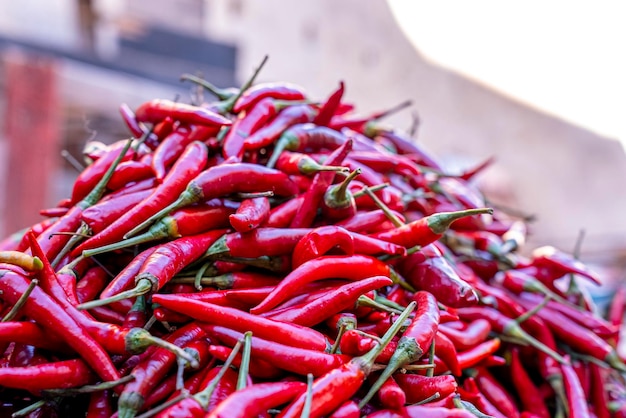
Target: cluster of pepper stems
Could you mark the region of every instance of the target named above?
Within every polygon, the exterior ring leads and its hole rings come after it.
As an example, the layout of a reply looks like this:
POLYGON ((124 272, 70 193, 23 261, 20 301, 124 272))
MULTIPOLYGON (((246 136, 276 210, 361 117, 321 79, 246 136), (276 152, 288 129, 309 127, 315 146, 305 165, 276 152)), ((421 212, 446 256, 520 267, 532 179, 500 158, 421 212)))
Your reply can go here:
POLYGON ((194 86, 194 104, 154 99, 133 110, 123 104, 120 110, 133 138, 108 145, 91 140, 84 149, 85 166, 75 181, 71 197, 42 212, 46 219, 0 242, 0 353, 0 400, 15 416, 148 417, 525 417, 626 417, 625 365, 616 351, 626 292, 619 290, 607 315, 599 315, 578 280, 600 283, 596 275, 574 257, 551 247, 539 248, 527 257, 518 254, 526 238, 526 221, 502 210, 492 211, 472 181, 490 161, 458 175, 447 173, 434 157, 407 136, 379 122, 394 109, 361 116, 343 99, 344 83, 324 101, 312 101, 299 86, 286 83, 253 83, 254 77, 239 89, 220 89, 193 75, 182 76, 194 86), (207 91, 219 98, 207 103, 203 98, 207 91))

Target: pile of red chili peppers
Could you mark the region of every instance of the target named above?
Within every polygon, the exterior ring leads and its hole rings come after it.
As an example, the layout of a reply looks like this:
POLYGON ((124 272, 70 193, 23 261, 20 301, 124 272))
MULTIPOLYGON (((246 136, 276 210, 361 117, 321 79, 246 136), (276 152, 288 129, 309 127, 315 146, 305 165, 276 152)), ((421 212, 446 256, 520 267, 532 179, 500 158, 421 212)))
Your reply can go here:
POLYGON ((626 417, 625 364, 616 350, 625 305, 626 289, 618 291, 606 316, 598 314, 580 281, 600 282, 594 273, 574 257, 548 246, 520 256, 526 237, 526 221, 500 210, 492 211, 472 181, 489 162, 460 174, 448 174, 435 158, 407 136, 380 123, 391 110, 360 116, 344 98, 344 83, 325 100, 313 101, 300 87, 285 83, 254 83, 254 77, 239 89, 219 89, 196 76, 184 76, 197 89, 193 105, 154 99, 133 110, 123 105, 120 110, 133 138, 108 145, 91 140, 84 149, 85 167, 77 178, 70 197, 42 213, 46 219, 0 242, 0 388, 1 410, 18 416, 111 417, 460 417, 626 417), (210 103, 200 99, 208 92, 218 97, 210 103))

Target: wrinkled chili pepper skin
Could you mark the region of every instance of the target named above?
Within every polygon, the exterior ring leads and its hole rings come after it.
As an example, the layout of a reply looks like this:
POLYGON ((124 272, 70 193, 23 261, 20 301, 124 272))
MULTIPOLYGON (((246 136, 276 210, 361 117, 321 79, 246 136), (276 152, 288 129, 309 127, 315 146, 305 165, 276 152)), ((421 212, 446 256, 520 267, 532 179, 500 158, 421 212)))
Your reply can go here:
POLYGON ((302 393, 306 390, 306 384, 299 382, 287 382, 264 383, 253 385, 233 393, 221 403, 217 408, 207 415, 207 418, 245 418, 259 415, 270 409, 281 405, 290 401, 302 393))
POLYGON ((372 257, 357 255, 351 256, 328 256, 322 257, 306 262, 295 269, 283 279, 263 302, 250 310, 251 313, 258 314, 265 312, 275 307, 281 302, 294 293, 299 287, 311 282, 328 278, 343 278, 349 280, 355 281, 374 276, 384 276, 389 277, 390 273, 389 266, 372 257))
POLYGON ((162 184, 147 198, 115 221, 99 233, 81 244, 71 252, 74 256, 78 256, 85 250, 103 246, 121 240, 123 236, 138 224, 174 201, 185 189, 187 183, 200 173, 207 163, 208 159, 208 152, 204 144, 196 142, 189 145, 183 154, 167 175, 162 184))
POLYGON ((205 108, 171 101, 162 99, 154 99, 143 104, 138 107, 135 112, 136 117, 139 122, 158 123, 169 117, 182 123, 212 126, 226 126, 231 125, 231 121, 227 118, 205 108))
MULTIPOLYGON (((82 356, 83 360, 93 368, 101 378, 107 381, 119 379, 119 373, 102 347, 90 336, 50 297, 36 286, 22 308, 24 314, 33 319, 46 328, 51 329, 78 353, 82 356)), ((26 290, 30 281, 25 277, 11 271, 3 271, 0 280, 0 288, 2 300, 10 305, 14 305, 26 290)))
POLYGON ((233 112, 236 114, 249 109, 254 106, 263 99, 270 98, 280 100, 292 100, 290 101, 302 100, 306 98, 304 90, 299 86, 289 83, 259 83, 246 90, 236 102, 233 108, 233 112))
POLYGON ((248 232, 258 227, 268 219, 270 212, 270 203, 268 197, 258 197, 244 200, 235 213, 229 216, 229 220, 232 227, 238 232, 248 232))

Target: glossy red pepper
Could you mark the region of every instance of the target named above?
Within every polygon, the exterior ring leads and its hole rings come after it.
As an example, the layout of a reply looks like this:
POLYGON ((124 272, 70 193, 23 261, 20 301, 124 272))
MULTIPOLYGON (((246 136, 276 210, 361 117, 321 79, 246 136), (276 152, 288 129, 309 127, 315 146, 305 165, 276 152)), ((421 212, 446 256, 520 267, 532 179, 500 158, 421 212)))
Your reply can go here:
POLYGON ((301 87, 291 83, 286 83, 260 83, 246 89, 238 100, 233 108, 233 113, 239 113, 248 109, 264 98, 270 98, 282 100, 302 100, 306 98, 304 90, 301 87))
POLYGON ((300 239, 293 250, 292 257, 292 268, 296 268, 305 262, 323 255, 327 253, 331 250, 339 250, 342 254, 349 255, 354 254, 354 240, 350 232, 343 228, 331 225, 327 225, 313 229, 300 239))
POLYGON ((135 111, 136 118, 139 122, 158 123, 169 117, 176 121, 179 121, 183 123, 205 125, 210 126, 226 126, 231 125, 231 121, 227 118, 205 108, 163 99, 154 99, 139 106, 135 111))
POLYGON ((136 227, 138 223, 144 221, 174 201, 192 179, 202 171, 207 163, 208 157, 206 146, 198 141, 189 145, 183 154, 172 168, 160 186, 156 188, 152 194, 138 205, 127 212, 99 233, 81 244, 71 253, 75 256, 80 255, 85 250, 95 248, 121 240, 130 230, 136 227))
POLYGON ((126 103, 122 103, 119 108, 120 114, 123 120, 128 128, 130 132, 135 138, 141 138, 144 134, 144 127, 140 126, 136 119, 135 114, 132 110, 126 103))
POLYGON ((92 383, 96 380, 96 376, 88 365, 81 359, 74 359, 21 367, 0 367, 0 378, 3 387, 28 390, 32 392, 36 392, 48 389, 55 389, 77 387, 92 383))
POLYGON ((86 223, 94 235, 100 232, 113 222, 149 196, 155 190, 150 188, 135 192, 118 196, 114 198, 104 199, 92 206, 84 210, 81 215, 82 221, 86 223))
POLYGON ((311 106, 307 104, 295 104, 281 111, 276 117, 263 127, 257 130, 249 136, 244 139, 244 150, 251 151, 270 146, 282 135, 285 130, 291 126, 304 123, 311 122, 318 112, 311 106))
POLYGON ((160 181, 164 179, 169 168, 177 159, 185 149, 194 139, 190 134, 191 133, 189 129, 185 127, 179 127, 175 131, 171 133, 161 141, 159 145, 154 152, 151 165, 155 177, 160 181))
POLYGON ((213 304, 191 300, 175 295, 154 294, 152 303, 157 303, 176 312, 182 313, 198 320, 222 324, 240 332, 252 331, 253 335, 296 347, 301 347, 323 351, 326 349, 326 339, 322 334, 314 330, 290 324, 282 323, 230 308, 217 306, 213 304))
POLYGON ((246 233, 240 233, 238 232, 227 234, 219 239, 211 246, 207 252, 207 256, 228 256, 233 257, 256 258, 263 256, 269 256, 290 254, 301 239, 312 230, 308 228, 291 228, 287 229, 277 228, 258 228, 246 233))
POLYGON ((317 115, 313 121, 313 124, 320 126, 328 126, 339 108, 342 99, 344 94, 345 88, 344 82, 340 80, 339 86, 328 98, 321 107, 317 115))
POLYGON ((326 256, 311 260, 301 265, 285 277, 262 303, 251 309, 250 312, 254 314, 259 314, 267 311, 275 307, 295 292, 300 287, 308 283, 319 280, 330 278, 340 278, 355 281, 374 276, 384 276, 389 277, 390 273, 389 266, 382 262, 372 257, 359 255, 351 256, 326 256))
POLYGON ((437 301, 433 295, 424 291, 419 291, 414 294, 413 299, 417 304, 415 315, 410 324, 408 325, 398 343, 397 347, 386 368, 384 369, 379 378, 370 388, 368 392, 362 400, 361 404, 367 403, 388 378, 393 375, 396 371, 406 365, 414 362, 418 360, 426 353, 433 342, 439 325, 439 309, 437 301))
POLYGON ((478 365, 485 359, 496 352, 501 347, 501 342, 499 338, 494 338, 485 341, 475 346, 463 351, 459 352, 457 356, 459 367, 463 370, 478 365))
POLYGON ((435 393, 439 393, 441 399, 456 391, 457 383, 453 376, 447 375, 428 377, 417 374, 401 373, 397 373, 393 376, 397 383, 404 391, 407 396, 407 403, 416 403, 432 397, 435 393))
POLYGON ((107 189, 113 191, 121 189, 128 184, 144 180, 153 176, 153 170, 150 164, 143 161, 124 161, 118 165, 113 175, 107 184, 107 189))
MULTIPOLYGON (((249 372, 252 377, 265 380, 272 379, 276 379, 282 376, 285 372, 270 362, 261 359, 255 356, 254 361, 250 362, 249 368, 249 372)), ((211 345, 209 348, 209 352, 218 360, 225 361, 233 351, 230 347, 224 346, 211 345)), ((235 367, 239 367, 242 360, 241 354, 237 354, 232 363, 235 367)))
POLYGON ((510 370, 512 376, 511 380, 515 388, 524 409, 542 418, 549 418, 550 414, 542 396, 527 372, 520 358, 519 350, 514 348, 511 352, 511 366, 510 370))
MULTIPOLYGON (((568 364, 562 364, 561 367, 563 373, 565 392, 568 404, 569 416, 573 418, 589 418, 591 417, 588 406, 586 396, 580 381, 573 367, 568 364)), ((566 356, 568 360, 570 359, 566 356)))
POLYGON ((154 221, 177 209, 193 204, 236 193, 251 193, 271 191, 277 196, 291 196, 297 193, 297 186, 284 173, 255 164, 243 163, 233 163, 213 166, 199 174, 187 184, 186 188, 175 201, 151 216, 136 227, 127 235, 131 236, 140 231, 154 221))
POLYGON ((439 331, 445 334, 454 344, 458 350, 465 350, 473 347, 485 341, 491 331, 491 323, 485 319, 476 319, 468 324, 467 327, 461 330, 455 329, 445 324, 439 327, 439 331))

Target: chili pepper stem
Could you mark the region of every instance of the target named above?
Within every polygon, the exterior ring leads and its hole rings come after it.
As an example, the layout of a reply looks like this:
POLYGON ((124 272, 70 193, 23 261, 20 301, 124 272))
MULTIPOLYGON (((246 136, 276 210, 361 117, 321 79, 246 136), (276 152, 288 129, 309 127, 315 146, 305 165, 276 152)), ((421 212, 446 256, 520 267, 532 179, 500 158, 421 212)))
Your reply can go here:
MULTIPOLYGON (((435 348, 435 341, 434 338, 429 349, 429 364, 431 364, 434 366, 435 348)), ((434 375, 434 367, 433 368, 427 369, 426 376, 429 377, 433 377, 434 375)))
POLYGON ((205 410, 209 404, 211 397, 217 386, 220 381, 226 373, 237 356, 243 344, 243 340, 239 340, 235 345, 232 350, 230 354, 222 366, 218 373, 211 381, 204 390, 194 395, 194 398, 205 410))
POLYGON ((146 232, 118 242, 103 246, 83 251, 82 253, 83 257, 91 257, 95 255, 122 249, 141 244, 166 238, 169 236, 168 231, 168 226, 161 223, 156 223, 146 232))
POLYGON ((569 363, 559 354, 527 333, 521 328, 518 323, 514 321, 505 327, 503 331, 504 335, 509 336, 520 339, 526 342, 530 345, 546 354, 554 359, 560 363, 565 364, 569 363))
POLYGON ((314 379, 313 374, 309 373, 307 376, 307 389, 304 406, 301 414, 300 418, 308 418, 310 417, 312 401, 313 391, 313 383, 314 379))
POLYGON ((383 212, 396 228, 398 228, 404 225, 404 223, 390 210, 388 206, 384 203, 374 194, 369 187, 364 187, 363 190, 375 203, 383 212))
POLYGON ((397 310, 379 303, 372 299, 364 295, 360 295, 357 300, 357 306, 362 307, 368 307, 380 311, 388 313, 397 314, 401 312, 397 310))
POLYGON ((42 399, 15 412, 10 417, 15 418, 25 416, 36 410, 41 407, 45 406, 47 401, 43 399, 42 399))
POLYGON ((38 284, 38 279, 32 279, 24 293, 20 297, 18 300, 6 315, 2 319, 0 322, 7 322, 12 320, 16 317, 20 310, 26 302, 34 289, 38 284))
POLYGON ((184 390, 183 392, 174 398, 165 402, 158 406, 146 412, 135 417, 136 418, 150 418, 167 409, 171 406, 176 404, 183 400, 189 396, 184 390))
POLYGON ((76 388, 60 389, 50 389, 42 391, 44 394, 52 396, 74 396, 80 394, 84 394, 97 392, 111 389, 118 386, 130 382, 136 378, 132 375, 127 375, 117 380, 105 382, 93 385, 87 385, 80 387, 76 388))
POLYGON ((329 352, 331 354, 335 354, 337 351, 340 345, 341 340, 346 331, 347 325, 346 323, 342 323, 338 331, 338 333, 334 343, 331 348, 329 352))
POLYGON ((61 250, 50 264, 55 269, 64 257, 82 240, 89 234, 90 230, 89 226, 84 222, 82 222, 81 225, 73 236, 69 240, 66 244, 61 250))
POLYGON ((108 298, 102 299, 98 299, 80 304, 76 306, 77 309, 84 310, 92 309, 96 307, 103 306, 116 302, 146 294, 152 290, 153 286, 152 282, 148 279, 140 279, 136 284, 134 288, 117 294, 108 298))
POLYGON ((518 323, 519 324, 520 324, 532 317, 540 310, 544 308, 549 302, 551 298, 548 294, 542 301, 542 302, 537 305, 532 309, 521 315, 514 321, 518 323))
POLYGON ((439 392, 435 392, 434 394, 418 402, 414 403, 414 405, 422 405, 428 403, 432 401, 440 398, 441 396, 439 392))
POLYGON ((442 234, 446 232, 454 221, 464 217, 483 214, 493 214, 493 208, 477 208, 475 209, 470 209, 461 211, 449 212, 441 212, 428 216, 428 225, 434 234, 442 234))
POLYGON ((124 235, 123 238, 127 239, 136 235, 141 231, 157 220, 168 215, 171 212, 177 209, 196 203, 201 195, 201 191, 197 190, 191 190, 187 189, 181 193, 177 200, 157 213, 135 227, 124 235))
POLYGON ((201 266, 195 274, 193 284, 194 284, 194 288, 200 291, 203 287, 202 279, 204 274, 207 270, 213 263, 212 261, 208 261, 201 266))
POLYGON ((237 381, 236 390, 240 390, 244 389, 247 385, 249 371, 251 352, 252 336, 252 332, 248 331, 244 334, 243 341, 244 339, 243 345, 242 358, 241 363, 239 368, 239 372, 237 381))
MULTIPOLYGON (((383 183, 381 184, 367 187, 368 190, 372 192, 376 192, 384 189, 389 186, 389 183, 383 183)), ((364 196, 366 193, 365 188, 360 190, 353 193, 353 196, 355 199, 364 196)))
POLYGON ((226 89, 219 88, 213 84, 208 81, 196 76, 192 74, 185 73, 180 76, 180 81, 189 81, 193 83, 197 84, 201 86, 214 95, 220 100, 226 100, 234 96, 236 93, 233 92, 226 89))

